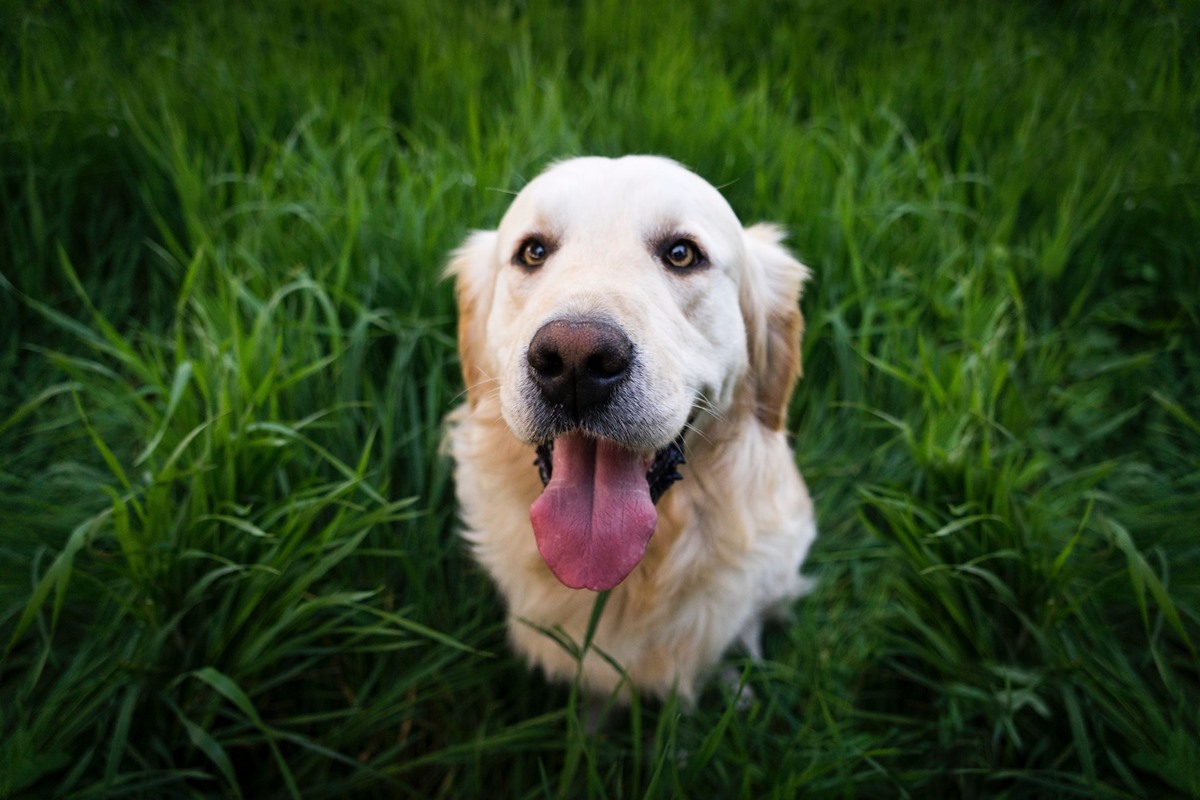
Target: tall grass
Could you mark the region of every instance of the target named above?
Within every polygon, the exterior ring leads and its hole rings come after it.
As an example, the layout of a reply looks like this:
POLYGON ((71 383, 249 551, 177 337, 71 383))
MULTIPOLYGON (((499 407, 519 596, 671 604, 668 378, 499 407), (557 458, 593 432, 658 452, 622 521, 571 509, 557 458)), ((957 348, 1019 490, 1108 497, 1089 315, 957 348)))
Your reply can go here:
POLYGON ((0 797, 303 796, 1200 796, 1200 544, 1200 319, 1198 15, 1186 5, 851 3, 533 3, 512 4, 334 3, 44 5, 0 10, 0 577, 0 797), (809 569, 820 581, 789 623, 769 631, 765 664, 732 661, 758 697, 747 711, 714 686, 694 710, 640 702, 598 735, 586 735, 570 687, 546 687, 506 650, 499 602, 456 538, 450 470, 439 449, 441 415, 459 399, 451 290, 437 278, 444 258, 470 228, 495 225, 512 192, 557 156, 628 152, 670 154, 720 186, 744 220, 779 220, 817 277, 806 296, 805 376, 791 409, 798 459, 817 498, 821 534, 809 569))

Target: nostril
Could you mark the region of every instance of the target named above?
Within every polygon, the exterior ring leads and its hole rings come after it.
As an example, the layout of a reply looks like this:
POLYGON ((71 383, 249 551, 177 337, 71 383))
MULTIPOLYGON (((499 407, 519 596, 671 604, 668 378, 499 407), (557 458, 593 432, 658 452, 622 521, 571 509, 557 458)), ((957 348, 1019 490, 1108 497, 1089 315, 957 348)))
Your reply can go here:
POLYGON ((538 373, 547 378, 555 378, 562 374, 564 367, 563 359, 559 352, 549 347, 539 347, 530 349, 528 358, 530 366, 538 373))
POLYGON ((585 361, 585 368, 589 374, 598 378, 612 378, 620 375, 628 369, 628 358, 626 354, 617 350, 606 350, 592 355, 585 361))

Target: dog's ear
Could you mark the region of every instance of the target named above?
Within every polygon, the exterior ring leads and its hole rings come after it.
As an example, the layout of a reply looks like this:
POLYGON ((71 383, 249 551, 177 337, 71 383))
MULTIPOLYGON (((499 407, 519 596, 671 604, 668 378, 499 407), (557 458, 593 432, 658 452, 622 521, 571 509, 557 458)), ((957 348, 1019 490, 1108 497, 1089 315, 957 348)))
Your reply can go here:
POLYGON ((495 370, 490 361, 485 344, 487 318, 491 305, 495 281, 494 257, 497 234, 493 231, 477 231, 472 233, 454 253, 444 272, 445 277, 454 277, 458 314, 458 345, 462 372, 467 393, 468 407, 473 409, 495 376, 495 370))
POLYGON ((757 224, 745 229, 747 268, 740 292, 739 300, 747 331, 750 371, 748 378, 753 394, 754 413, 763 424, 773 430, 781 430, 786 422, 787 409, 794 384, 801 373, 800 342, 803 331, 803 320, 798 303, 803 284, 809 277, 810 271, 781 245, 784 233, 779 227, 769 224, 757 224))

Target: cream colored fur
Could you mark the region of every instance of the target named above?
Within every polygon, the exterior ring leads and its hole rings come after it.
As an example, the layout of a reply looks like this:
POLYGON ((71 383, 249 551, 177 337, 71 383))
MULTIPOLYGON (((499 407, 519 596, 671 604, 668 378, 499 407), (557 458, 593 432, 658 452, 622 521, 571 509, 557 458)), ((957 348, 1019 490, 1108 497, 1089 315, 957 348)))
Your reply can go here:
MULTIPOLYGON (((816 534, 811 502, 783 430, 788 400, 799 371, 799 292, 809 272, 780 245, 781 231, 770 225, 744 228, 716 189, 671 160, 634 155, 622 159, 580 158, 559 163, 530 183, 516 198, 495 232, 477 232, 455 253, 447 272, 455 277, 459 308, 459 341, 468 400, 448 417, 448 444, 454 460, 465 537, 506 600, 511 642, 551 679, 573 679, 579 664, 542 629, 558 629, 582 643, 597 595, 561 585, 546 566, 537 549, 528 514, 542 487, 534 463, 536 424, 531 412, 525 349, 540 325, 560 315, 601 315, 613 321, 633 340, 640 364, 629 417, 632 441, 649 455, 686 429, 683 477, 658 502, 658 522, 642 562, 611 593, 593 644, 623 667, 634 690, 663 696, 674 690, 689 700, 722 653, 738 640, 757 658, 762 623, 808 590, 799 568, 816 534), (706 267, 685 273, 666 268, 651 243, 679 235, 695 240, 709 259, 706 267), (551 238, 558 244, 542 267, 532 271, 513 264, 513 255, 531 234, 551 238)), ((583 682, 593 695, 618 690, 623 677, 594 650, 583 659, 583 682)))

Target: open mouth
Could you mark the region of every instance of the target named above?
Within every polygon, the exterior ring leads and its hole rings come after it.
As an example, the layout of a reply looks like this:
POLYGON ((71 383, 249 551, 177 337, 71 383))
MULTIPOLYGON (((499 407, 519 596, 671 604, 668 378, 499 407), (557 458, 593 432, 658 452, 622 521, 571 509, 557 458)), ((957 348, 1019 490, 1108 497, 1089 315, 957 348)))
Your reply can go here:
MULTIPOLYGON (((682 480, 682 475, 678 473, 677 466, 686 463, 683 453, 683 434, 681 433, 670 444, 658 450, 650 461, 645 474, 652 502, 657 503, 660 497, 677 481, 682 480)), ((550 482, 553 470, 553 441, 538 445, 536 449, 537 457, 533 463, 538 469, 540 478, 544 487, 550 482)))
POLYGON ((531 507, 530 516, 539 551, 556 578, 569 587, 604 591, 617 585, 635 568, 643 556, 658 519, 655 504, 666 490, 682 477, 676 468, 684 462, 682 432, 674 441, 648 458, 609 439, 599 439, 575 430, 537 448, 536 463, 545 489, 531 507))

